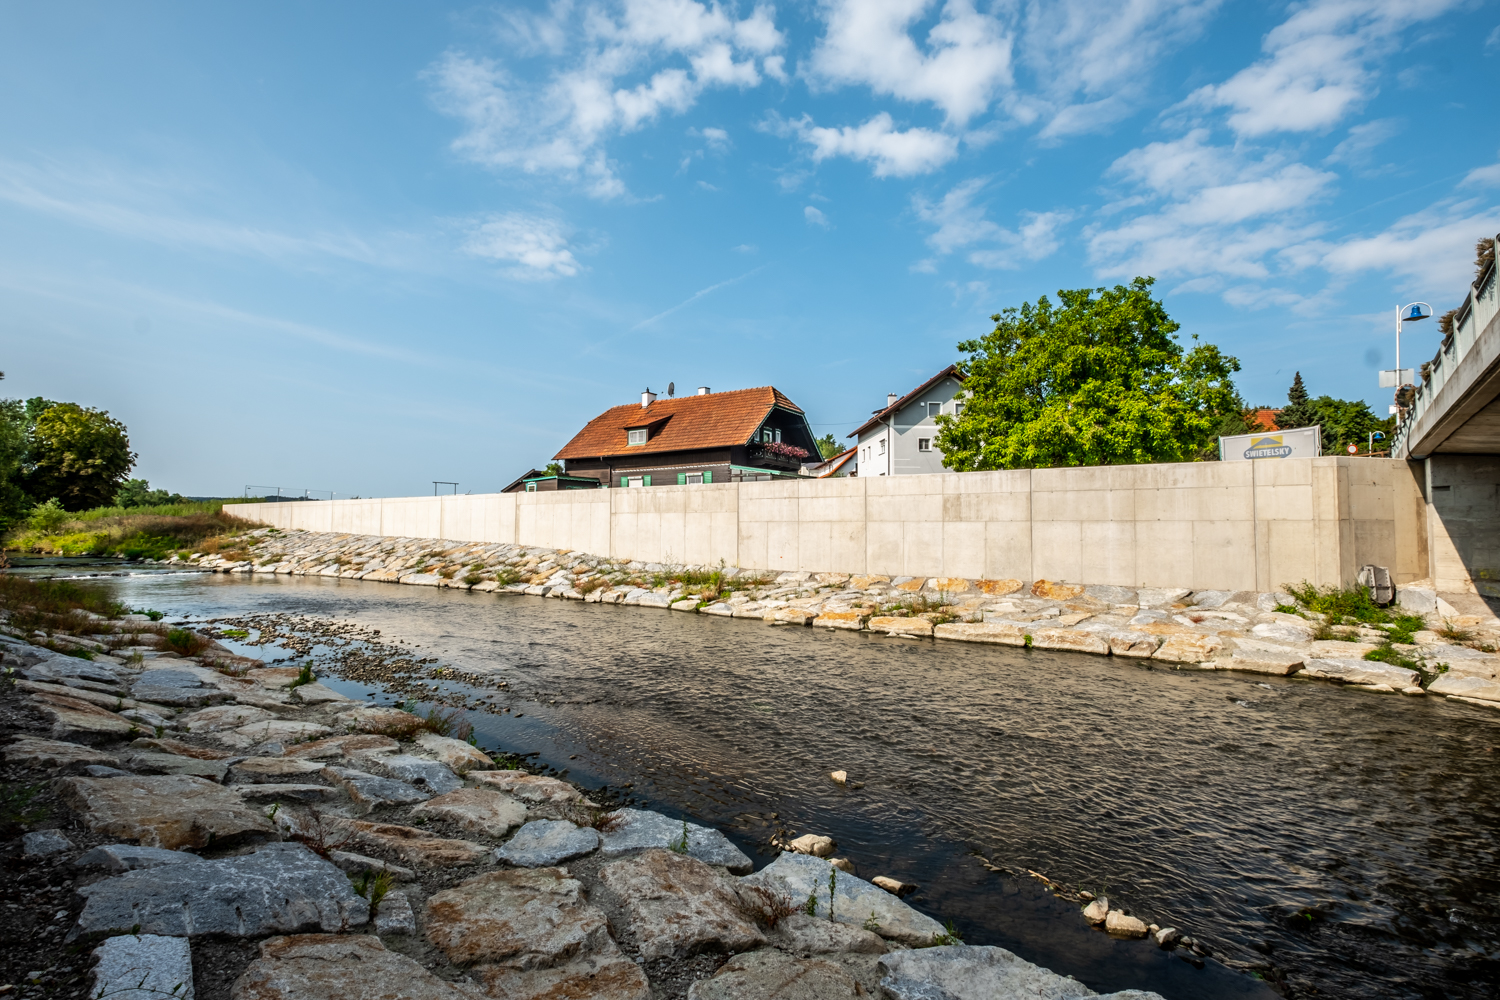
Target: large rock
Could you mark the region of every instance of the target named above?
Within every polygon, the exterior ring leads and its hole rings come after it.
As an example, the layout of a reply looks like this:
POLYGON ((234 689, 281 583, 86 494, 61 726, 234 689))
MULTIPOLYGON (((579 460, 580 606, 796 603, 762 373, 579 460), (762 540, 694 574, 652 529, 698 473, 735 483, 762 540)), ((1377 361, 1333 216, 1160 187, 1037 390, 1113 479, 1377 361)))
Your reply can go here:
POLYGON ((288 749, 285 755, 293 758, 313 760, 330 760, 347 756, 358 757, 394 752, 399 749, 399 743, 390 737, 374 734, 358 734, 325 738, 297 745, 288 749))
POLYGON ((460 788, 421 804, 412 810, 412 816, 447 820, 469 831, 498 839, 526 820, 526 806, 510 796, 490 789, 472 788, 460 788))
POLYGON ((393 824, 385 824, 354 820, 339 824, 349 833, 351 843, 388 851, 419 867, 442 867, 477 863, 490 850, 483 845, 469 841, 440 838, 417 828, 393 824))
POLYGON ((1152 659, 1169 662, 1196 663, 1212 660, 1217 652, 1224 647, 1223 639, 1212 635, 1170 635, 1152 655, 1152 659))
POLYGON ((205 779, 190 776, 170 775, 100 778, 66 777, 57 783, 60 798, 90 830, 110 836, 138 840, 142 845, 172 849, 204 846, 212 840, 223 841, 245 834, 274 832, 274 827, 263 815, 247 807, 235 792, 205 779))
POLYGON ((1217 669, 1234 670, 1285 676, 1300 670, 1306 658, 1306 654, 1296 649, 1258 640, 1241 638, 1233 641, 1234 650, 1229 658, 1216 660, 1217 669))
MULTIPOLYGON (((873 917, 879 936, 915 946, 926 946, 945 930, 936 920, 917 911, 891 894, 855 876, 840 871, 837 877, 833 918, 838 922, 863 928, 873 917)), ((799 906, 813 893, 819 902, 816 916, 828 917, 830 861, 805 855, 783 852, 772 864, 742 880, 745 885, 756 885, 784 893, 799 906)))
POLYGON ((1311 642, 1313 632, 1311 627, 1288 621, 1276 621, 1254 625, 1250 631, 1253 637, 1275 643, 1284 643, 1301 644, 1311 642))
POLYGON ((523 969, 553 966, 589 954, 614 951, 604 913, 584 900, 581 884, 557 868, 493 871, 432 895, 427 902, 425 923, 428 940, 456 964, 493 963, 523 969))
POLYGON ((817 627, 858 631, 863 629, 869 616, 868 612, 852 611, 825 611, 813 619, 812 626, 817 627))
POLYGON ((647 959, 687 956, 705 949, 741 951, 764 944, 766 939, 754 922, 745 916, 745 908, 734 879, 692 857, 666 850, 653 850, 605 865, 599 872, 600 882, 620 899, 629 918, 630 929, 640 954, 647 959))
POLYGON ((290 744, 317 739, 331 734, 333 730, 326 726, 314 722, 273 719, 266 719, 220 733, 217 738, 230 746, 247 747, 270 742, 290 744))
POLYGON ((217 704, 233 700, 232 694, 215 686, 204 683, 200 676, 190 670, 168 668, 148 670, 141 674, 131 688, 131 695, 137 700, 178 707, 193 707, 217 704))
POLYGON ((1092 632, 1068 628, 1045 628, 1035 630, 1032 634, 1032 647, 1038 649, 1077 652, 1099 655, 1108 655, 1110 651, 1109 643, 1097 634, 1092 632))
POLYGON ((29 857, 40 857, 74 849, 75 845, 60 831, 55 829, 49 829, 28 832, 23 834, 22 841, 23 855, 29 857))
POLYGON ((637 963, 625 957, 616 950, 586 956, 552 968, 522 970, 500 965, 482 965, 473 970, 484 986, 484 994, 492 1000, 632 1000, 651 1000, 652 994, 649 982, 637 963))
POLYGON ((23 737, 3 749, 5 762, 22 766, 56 768, 72 766, 84 766, 92 764, 117 765, 121 762, 116 755, 74 743, 31 737, 23 737))
POLYGON ((801 955, 846 953, 865 954, 882 954, 891 947, 878 935, 861 927, 796 913, 779 919, 769 935, 773 943, 787 952, 801 955))
POLYGON ((1397 587, 1397 603, 1408 614, 1424 615, 1436 612, 1438 601, 1437 593, 1434 589, 1413 587, 1397 587))
POLYGON ((1071 600, 1080 596, 1085 592, 1085 587, 1040 579, 1036 581, 1031 588, 1032 597, 1060 601, 1071 600))
POLYGON ((407 754, 393 754, 369 758, 371 762, 390 776, 420 788, 434 795, 444 795, 462 788, 465 784, 453 771, 440 762, 407 754))
POLYGON ((119 737, 133 735, 141 730, 138 723, 82 699, 47 693, 35 693, 28 698, 34 706, 52 719, 51 735, 56 738, 78 734, 103 737, 119 737))
POLYGON ((386 950, 379 938, 372 935, 334 935, 310 934, 271 938, 260 945, 260 957, 251 963, 230 990, 230 1000, 475 1000, 475 991, 462 989, 435 976, 412 959, 386 950))
POLYGON ((1137 599, 1140 607, 1166 607, 1180 602, 1189 595, 1190 591, 1185 589, 1161 588, 1137 588, 1137 599))
POLYGON ((1094 624, 1082 627, 1082 631, 1090 631, 1097 635, 1108 645, 1111 655, 1132 658, 1150 658, 1160 646, 1162 639, 1158 636, 1133 629, 1094 624))
POLYGON ((934 628, 931 622, 921 618, 885 616, 877 616, 870 619, 868 625, 869 630, 894 635, 931 636, 934 628))
POLYGON ((419 747, 432 755, 440 762, 460 776, 475 770, 489 770, 495 767, 493 760, 476 747, 462 741, 424 732, 417 736, 416 742, 419 747))
POLYGON ((93 983, 89 997, 107 997, 111 1000, 191 1000, 194 996, 193 974, 189 942, 186 937, 172 937, 148 934, 132 935, 127 934, 106 939, 93 953, 97 963, 92 971, 93 983))
POLYGON ((524 825, 508 842, 495 852, 497 858, 519 867, 533 868, 554 866, 576 857, 591 853, 600 846, 600 837, 597 831, 588 827, 579 827, 564 820, 535 820, 524 825))
POLYGON ((1298 675, 1345 684, 1382 684, 1398 689, 1415 685, 1419 675, 1414 671, 1381 662, 1347 658, 1309 658, 1298 675))
POLYGON ((751 859, 738 849, 720 831, 679 820, 673 820, 657 812, 625 808, 612 813, 602 825, 601 853, 605 856, 614 856, 636 850, 651 848, 672 849, 674 845, 681 846, 686 830, 686 854, 708 864, 720 866, 738 874, 748 872, 754 867, 751 859))
POLYGON ((468 778, 480 786, 507 793, 529 805, 542 805, 562 807, 580 805, 585 801, 583 795, 571 785, 558 779, 530 774, 519 770, 495 770, 469 773, 468 778))
POLYGON ((1217 609, 1232 599, 1235 592, 1212 590, 1204 590, 1193 593, 1191 602, 1194 607, 1205 609, 1217 609))
POLYGON ((1114 586, 1096 585, 1087 587, 1085 591, 1086 595, 1096 600, 1115 605, 1139 605, 1139 600, 1136 589, 1114 586))
POLYGON ((306 705, 314 705, 341 702, 352 702, 350 698, 318 682, 314 682, 298 686, 292 690, 292 698, 306 705))
POLYGON ((838 998, 853 998, 863 995, 854 978, 836 962, 817 958, 798 959, 772 948, 734 956, 719 969, 712 978, 692 983, 687 994, 688 1000, 834 1000, 838 998))
POLYGON ((414 731, 421 723, 421 719, 413 714, 398 709, 374 707, 363 707, 338 714, 333 721, 348 729, 364 733, 378 734, 389 731, 398 733, 414 731))
POLYGON ((86 900, 76 928, 83 933, 128 930, 138 925, 138 932, 176 936, 215 934, 240 937, 292 932, 312 928, 338 933, 367 922, 368 903, 354 892, 346 874, 297 843, 267 844, 251 855, 132 871, 77 889, 86 900))
POLYGON ((74 864, 78 866, 99 865, 118 872, 158 867, 164 865, 202 862, 202 858, 194 854, 160 848, 123 844, 97 846, 75 860, 74 864))
POLYGON ((223 705, 203 709, 178 718, 175 723, 176 728, 188 733, 206 733, 232 729, 274 717, 271 713, 261 708, 244 705, 223 705))
POLYGON ((989 622, 985 623, 951 623, 941 624, 935 627, 934 634, 938 639, 944 639, 1014 646, 1024 646, 1027 631, 1022 625, 1006 622, 989 622))
MULTIPOLYGON (((1077 981, 1027 962, 1005 949, 992 946, 949 945, 940 947, 889 953, 880 959, 882 992, 891 1000, 1070 1000, 1098 995, 1077 981)), ((1139 1000, 1164 1000, 1158 994, 1135 991, 1126 991, 1109 996, 1139 1000)))
POLYGON ((399 780, 375 775, 355 769, 336 766, 322 767, 322 775, 345 791, 358 814, 367 813, 378 807, 389 805, 406 805, 424 801, 432 797, 431 793, 399 780))
POLYGON ((131 743, 132 750, 151 751, 204 760, 222 760, 234 756, 232 753, 212 748, 189 744, 179 740, 167 738, 140 738, 131 743))
POLYGON ((127 758, 126 766, 134 772, 151 775, 191 775, 207 778, 216 782, 222 782, 229 767, 223 760, 209 760, 166 753, 141 752, 132 754, 127 758))
POLYGON ((237 781, 254 783, 292 777, 302 777, 322 771, 325 765, 319 761, 287 757, 249 757, 238 761, 230 765, 228 773, 231 778, 237 781))
POLYGON ((1489 701, 1500 702, 1500 681, 1491 678, 1477 677, 1449 673, 1441 676, 1427 688, 1432 693, 1489 701))

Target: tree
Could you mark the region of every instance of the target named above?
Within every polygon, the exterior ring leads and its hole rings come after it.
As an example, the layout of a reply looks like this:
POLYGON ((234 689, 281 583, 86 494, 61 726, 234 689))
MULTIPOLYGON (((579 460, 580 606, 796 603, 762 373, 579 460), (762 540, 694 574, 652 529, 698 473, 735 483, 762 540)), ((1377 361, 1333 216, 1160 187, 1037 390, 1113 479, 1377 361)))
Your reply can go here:
POLYGON ((1276 419, 1278 429, 1283 430, 1311 426, 1317 423, 1316 413, 1309 401, 1309 397, 1299 371, 1294 374, 1294 380, 1288 391, 1288 405, 1282 409, 1276 419))
MULTIPOLYGON (((25 404, 18 400, 0 400, 0 530, 4 530, 24 517, 31 504, 22 486, 22 474, 26 457, 28 436, 25 404)), ((0 372, 0 380, 5 376, 0 372)))
POLYGON ((162 489, 152 490, 148 481, 144 479, 129 479, 120 487, 115 496, 113 502, 116 507, 130 508, 165 505, 184 502, 185 498, 180 495, 162 489))
POLYGON ((547 465, 544 471, 547 476, 561 476, 565 474, 564 467, 560 463, 553 461, 547 465))
POLYGON ((1371 432, 1382 432, 1389 439, 1394 430, 1394 418, 1379 419, 1363 400, 1347 401, 1324 395, 1310 401, 1308 405, 1312 414, 1312 424, 1321 424, 1322 448, 1325 453, 1341 452, 1351 443, 1363 450, 1369 447, 1371 432))
POLYGON ((835 439, 834 435, 830 433, 816 440, 818 450, 823 460, 827 460, 841 454, 845 449, 835 439))
POLYGON ((57 498, 67 511, 79 511, 110 504, 137 458, 130 450, 126 427, 103 410, 87 409, 72 403, 59 403, 46 408, 35 418, 27 459, 29 467, 24 478, 26 491, 34 498, 57 498))
POLYGON ((1174 334, 1179 328, 1149 291, 1155 279, 1138 277, 1128 286, 1060 291, 1058 307, 1045 297, 991 317, 997 325, 989 335, 957 345, 969 358, 959 363, 966 376, 962 412, 937 418, 941 430, 936 441, 946 467, 961 470, 1188 461, 1208 446, 1223 417, 1236 409, 1238 398, 1230 378, 1240 365, 1212 344, 1198 344, 1185 352, 1174 334))

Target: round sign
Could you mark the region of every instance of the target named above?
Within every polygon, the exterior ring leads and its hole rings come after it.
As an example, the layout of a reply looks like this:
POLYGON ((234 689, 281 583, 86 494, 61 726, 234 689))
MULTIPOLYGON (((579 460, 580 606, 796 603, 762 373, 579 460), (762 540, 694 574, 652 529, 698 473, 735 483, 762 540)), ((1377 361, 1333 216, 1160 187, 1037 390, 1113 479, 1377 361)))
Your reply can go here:
POLYGON ((1347 449, 1348 453, 1352 455, 1357 454, 1358 449, 1356 444, 1348 444, 1347 449))

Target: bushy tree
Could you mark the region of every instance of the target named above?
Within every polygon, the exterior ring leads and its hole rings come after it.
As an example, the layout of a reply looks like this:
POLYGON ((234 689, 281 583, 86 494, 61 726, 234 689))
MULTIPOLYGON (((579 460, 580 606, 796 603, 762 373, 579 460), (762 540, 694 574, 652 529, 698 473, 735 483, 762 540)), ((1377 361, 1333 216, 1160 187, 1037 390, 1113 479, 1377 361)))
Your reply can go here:
POLYGON ((957 345, 968 357, 959 363, 966 376, 962 413, 937 417, 941 429, 936 442, 947 468, 966 470, 1191 461, 1210 445, 1222 419, 1241 405, 1230 378, 1240 364, 1211 344, 1197 344, 1185 351, 1175 334, 1179 327, 1150 293, 1154 278, 1136 278, 1129 286, 1059 291, 1058 306, 1045 297, 991 317, 997 325, 989 335, 957 345))
POLYGON ((27 424, 24 404, 17 400, 0 400, 0 530, 4 530, 22 518, 31 504, 21 484, 27 448, 27 424))
POLYGON ((834 435, 830 433, 816 440, 816 444, 821 457, 825 461, 838 455, 847 450, 836 441, 834 435))
POLYGON ((1324 395, 1308 402, 1312 415, 1312 424, 1321 424, 1322 449, 1326 453, 1342 451, 1350 444, 1358 445, 1362 451, 1369 446, 1371 432, 1385 433, 1388 440, 1394 429, 1394 418, 1379 419, 1363 400, 1347 401, 1324 395))
POLYGON ((110 504, 137 458, 130 450, 126 428, 105 411, 85 408, 73 403, 59 403, 46 408, 36 418, 31 433, 24 484, 27 493, 38 499, 57 498, 67 511, 79 511, 110 504))
POLYGON ((162 489, 152 490, 148 481, 144 479, 128 479, 118 490, 113 500, 114 506, 128 508, 157 506, 183 502, 185 498, 178 494, 162 489))

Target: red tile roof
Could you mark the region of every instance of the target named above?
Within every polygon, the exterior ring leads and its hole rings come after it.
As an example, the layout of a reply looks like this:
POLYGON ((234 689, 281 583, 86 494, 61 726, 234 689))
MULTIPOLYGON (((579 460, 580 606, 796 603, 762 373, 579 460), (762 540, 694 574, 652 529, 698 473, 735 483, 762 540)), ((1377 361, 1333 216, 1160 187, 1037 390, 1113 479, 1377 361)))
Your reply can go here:
POLYGON ((942 379, 950 376, 961 382, 966 378, 956 365, 950 365, 892 404, 876 412, 874 416, 848 435, 854 437, 885 420, 887 416, 899 411, 942 379))
POLYGON ((634 403, 613 407, 592 420, 553 458, 563 460, 623 455, 647 454, 747 444, 775 406, 800 414, 804 411, 772 386, 655 400, 647 408, 634 403), (647 444, 627 446, 627 428, 652 427, 647 444))
POLYGON ((1278 428, 1277 419, 1282 410, 1271 408, 1259 408, 1255 409, 1249 419, 1253 426, 1257 424, 1264 430, 1274 430, 1278 428))

